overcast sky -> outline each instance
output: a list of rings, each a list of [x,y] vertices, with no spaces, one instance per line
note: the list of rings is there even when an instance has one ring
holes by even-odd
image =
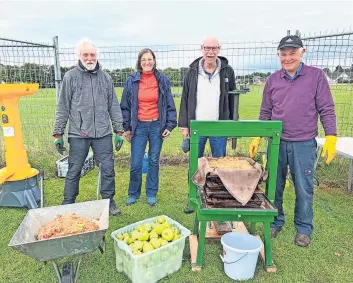
[[[353,24],[353,1],[315,1],[311,2],[291,1],[213,1],[197,1],[193,2],[173,1],[149,1],[129,2],[117,1],[113,2],[97,1],[93,2],[73,1],[47,1],[43,2],[33,1],[20,2],[16,1],[6,2],[0,0],[0,37],[39,42],[52,43],[52,36],[59,36],[59,43],[61,47],[73,46],[81,37],[89,37],[100,46],[125,45],[185,44],[200,43],[204,37],[212,35],[218,37],[221,42],[266,41],[278,40],[285,35],[288,28],[293,33],[298,29],[304,34],[332,33],[352,30]]]

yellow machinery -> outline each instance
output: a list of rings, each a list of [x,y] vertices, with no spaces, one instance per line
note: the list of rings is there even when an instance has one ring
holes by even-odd
[[[0,84],[0,106],[1,122],[5,147],[5,157],[6,167],[0,170],[0,206],[24,207],[33,208],[37,208],[37,203],[41,198],[41,193],[37,185],[38,170],[32,168],[28,162],[27,152],[24,147],[21,127],[21,123],[18,108],[18,102],[21,96],[31,95],[37,92],[39,88],[39,84]]]

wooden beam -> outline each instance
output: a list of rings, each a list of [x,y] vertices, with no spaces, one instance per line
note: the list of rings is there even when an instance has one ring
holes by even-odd
[[[198,240],[197,235],[190,235],[189,238],[190,247],[191,263],[192,271],[201,271],[201,267],[197,266],[196,265],[197,252],[198,244]]]

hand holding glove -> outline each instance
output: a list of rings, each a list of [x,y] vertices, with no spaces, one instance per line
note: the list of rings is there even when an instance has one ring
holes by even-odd
[[[258,152],[258,148],[260,143],[260,137],[254,137],[251,142],[249,146],[249,152],[250,158],[254,158],[255,154]]]
[[[66,152],[66,147],[65,149],[64,144],[63,137],[59,135],[55,135],[57,136],[54,136],[54,143],[56,147],[56,149],[62,156],[64,153],[65,150]]]
[[[331,163],[334,158],[336,154],[336,149],[337,137],[335,136],[326,136],[326,138],[322,153],[322,155],[320,156],[325,157],[327,154],[326,164],[328,165]]]
[[[123,144],[124,140],[122,136],[124,134],[121,132],[119,132],[115,134],[114,144],[115,146],[115,150],[118,151],[120,150]]]

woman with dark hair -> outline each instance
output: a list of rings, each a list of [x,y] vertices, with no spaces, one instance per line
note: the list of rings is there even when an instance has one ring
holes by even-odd
[[[157,204],[156,195],[158,191],[159,175],[159,163],[163,140],[168,137],[177,124],[176,117],[176,110],[173,98],[171,94],[170,82],[167,77],[156,69],[156,59],[155,55],[151,49],[146,48],[139,52],[136,66],[137,72],[130,74],[125,83],[121,103],[121,108],[123,116],[123,124],[126,140],[131,143],[131,155],[130,180],[128,192],[129,196],[126,202],[127,205],[134,204],[140,196],[141,192],[143,159],[147,143],[149,143],[148,160],[148,169],[146,183],[146,191],[147,201],[149,205],[153,206]]]

